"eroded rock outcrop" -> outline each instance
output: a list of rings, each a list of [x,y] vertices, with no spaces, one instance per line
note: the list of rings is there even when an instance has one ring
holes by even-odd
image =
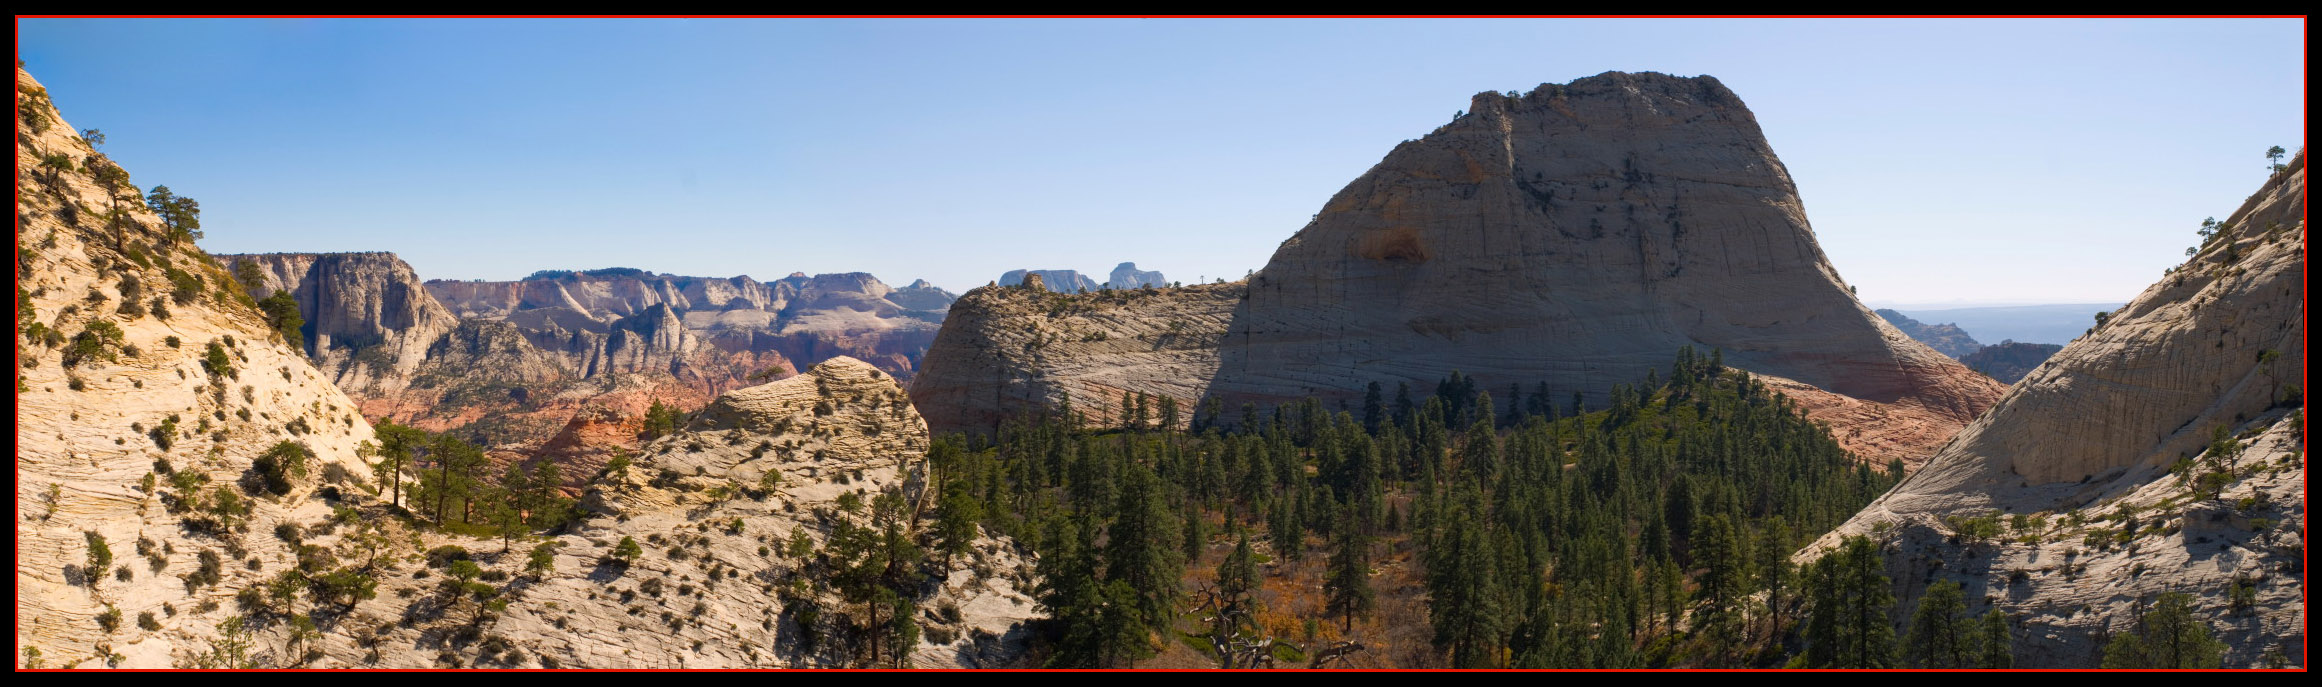
[[[1970,595],[2007,612],[2019,626],[2019,666],[2093,666],[2101,654],[2100,634],[2125,630],[2131,603],[2168,590],[2195,594],[2197,613],[2227,640],[2227,666],[2263,666],[2271,653],[2303,665],[2302,563],[2304,506],[2303,459],[2305,160],[2303,152],[2227,219],[2228,230],[2089,333],[2050,357],[1916,473],[1821,542],[1825,547],[1844,535],[1869,534],[1886,538],[1892,574],[1909,583],[1904,608],[1925,582],[1944,575],[1963,581]],[[1992,517],[2011,524],[2009,541],[1962,548],[1956,544],[1963,522]],[[2239,604],[2231,599],[2236,585],[2250,587]]]
[[[1817,246],[1792,183],[1743,103],[1714,79],[1610,73],[1524,93],[1476,95],[1470,112],[1423,139],[1405,142],[1329,201],[1313,221],[1284,243],[1230,311],[1212,377],[1135,390],[1268,406],[1311,396],[1358,402],[1366,383],[1429,385],[1459,370],[1488,388],[1546,383],[1559,398],[1578,391],[1601,403],[1610,389],[1664,367],[1682,346],[1721,350],[1727,364],[1835,396],[1806,406],[1868,460],[1916,462],[1995,400],[2003,387],[1901,334],[1855,300]],[[1040,396],[1070,355],[942,341],[934,350],[987,350],[983,358],[931,359],[916,389],[977,388],[962,396],[978,407],[957,417],[931,417],[939,430],[981,430],[973,420],[1003,411],[1004,399]],[[1041,323],[968,310],[990,304],[971,295],[956,307],[943,335],[983,342],[1040,330]],[[1131,309],[1116,320],[1157,320]]]
[[[318,368],[333,373],[334,382],[344,390],[390,393],[401,390],[438,338],[458,325],[458,319],[428,295],[408,265],[391,253],[364,253],[228,255],[212,256],[231,273],[247,262],[259,277],[251,293],[261,299],[279,291],[291,291],[306,321],[304,347]]]
[[[1056,293],[1035,286],[987,287],[971,290],[956,303],[942,333],[926,355],[926,372],[913,382],[911,399],[937,431],[987,431],[1011,415],[1070,405],[1097,419],[1116,417],[1125,392],[1176,398],[1188,420],[1216,370],[1224,333],[1244,291],[1241,283],[1163,289],[1112,290],[1083,294]]]

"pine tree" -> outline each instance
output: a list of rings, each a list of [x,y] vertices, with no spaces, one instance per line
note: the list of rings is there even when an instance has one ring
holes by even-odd
[[[889,625],[884,629],[889,639],[889,653],[895,669],[908,667],[907,660],[919,641],[921,630],[915,620],[916,608],[909,598],[898,595],[892,602]]]
[[[935,530],[938,548],[944,555],[947,566],[953,558],[971,551],[977,533],[977,524],[983,517],[982,506],[970,491],[969,485],[965,481],[955,480],[947,483],[939,507]]]
[[[1758,561],[1756,566],[1759,584],[1767,591],[1767,605],[1769,625],[1767,634],[1769,641],[1778,645],[1782,639],[1785,604],[1793,600],[1796,572],[1789,559],[1791,551],[1789,530],[1782,517],[1777,515],[1767,519],[1756,552]]]
[[[1378,382],[1374,381],[1367,384],[1363,404],[1363,426],[1366,433],[1373,436],[1378,436],[1386,411],[1382,395],[1382,387]]]
[[[1809,625],[1809,664],[1816,667],[1879,668],[1892,667],[1895,639],[1887,616],[1895,601],[1883,572],[1884,562],[1876,544],[1866,537],[1847,537],[1839,548],[1813,563],[1809,577],[1813,607]]]
[[[2114,635],[2104,648],[2103,668],[2175,669],[2180,668],[2219,668],[2225,644],[2215,639],[2208,624],[2192,615],[2192,595],[2180,592],[2162,593],[2149,604],[2140,602],[2135,610],[2135,619],[2129,631]]]
[[[375,467],[383,491],[389,493],[391,506],[402,507],[402,495],[403,471],[413,462],[414,452],[426,445],[427,439],[424,431],[383,420],[373,429],[377,439],[373,453],[382,459]]]
[[[1335,529],[1336,549],[1328,563],[1329,573],[1325,584],[1327,596],[1326,612],[1341,616],[1344,629],[1351,632],[1352,621],[1358,616],[1367,617],[1376,606],[1376,596],[1369,582],[1370,571],[1368,563],[1370,543],[1369,538],[1353,522],[1354,518],[1350,508]]]
[[[1978,667],[1989,669],[2003,669],[2013,667],[2012,640],[2008,618],[1995,607],[1975,622],[1975,630],[1970,637]]]
[[[1711,515],[1703,521],[1695,552],[1695,559],[1704,569],[1696,596],[1703,603],[1695,616],[1695,626],[1713,646],[1719,665],[1731,665],[1733,650],[1739,645],[1742,625],[1741,606],[1747,592],[1747,564],[1742,552],[1740,536],[1725,515]]]
[[[1929,585],[1911,619],[1903,648],[1905,662],[1923,668],[1954,668],[1973,667],[1977,659],[1967,635],[1975,629],[1974,623],[1965,617],[1965,604],[1960,584],[1949,580],[1939,580]]]
[[[1434,645],[1449,651],[1452,665],[1459,668],[1494,667],[1504,644],[1506,604],[1487,530],[1472,504],[1462,504],[1445,524],[1451,529],[1445,533],[1439,551],[1430,551],[1428,570],[1430,577],[1430,616],[1435,632]]]
[[[1123,486],[1118,514],[1107,531],[1108,542],[1105,554],[1106,579],[1126,583],[1135,595],[1132,617],[1139,627],[1158,633],[1169,632],[1174,621],[1183,563],[1180,557],[1178,524],[1157,477],[1149,467],[1139,463],[1130,465]]]

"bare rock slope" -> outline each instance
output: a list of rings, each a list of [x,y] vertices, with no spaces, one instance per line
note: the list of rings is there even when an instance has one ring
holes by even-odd
[[[236,591],[291,566],[295,546],[261,534],[281,523],[323,519],[332,511],[317,491],[354,490],[372,480],[359,449],[373,434],[350,400],[275,333],[228,274],[148,208],[126,174],[74,133],[29,74],[17,71],[18,382],[16,401],[16,640],[18,665],[101,667],[109,664],[167,666],[173,651],[211,633]],[[266,487],[258,459],[272,451],[286,478],[280,492]]]
[[[1829,395],[1807,410],[1834,423],[1847,446],[1873,460],[1919,460],[1996,399],[2004,387],[1907,338],[1856,301],[1817,246],[1791,181],[1742,102],[1713,78],[1610,73],[1522,93],[1478,94],[1468,113],[1422,139],[1405,142],[1325,204],[1315,220],[1285,242],[1226,312],[1202,317],[1227,320],[1211,377],[1134,389],[1191,404],[1212,395],[1231,407],[1247,401],[1267,406],[1309,396],[1355,401],[1369,382],[1431,384],[1459,370],[1488,388],[1545,383],[1559,396],[1578,391],[1601,403],[1611,388],[1663,367],[1682,346],[1723,350],[1726,363]],[[1040,395],[1026,390],[1104,363],[1070,348],[1035,351],[942,340],[989,341],[1037,331],[1054,323],[971,311],[1006,299],[974,299],[972,294],[956,308],[934,351],[983,350],[982,357],[932,353],[915,389],[974,389],[961,395],[983,405],[959,418],[935,417],[938,430],[975,430],[1008,399]],[[1164,316],[1130,309],[1105,320],[1143,327]],[[1190,369],[1211,365],[1201,353],[1175,366]]]
[[[1916,473],[1822,541],[1826,546],[1845,534],[1877,534],[1889,540],[1892,573],[1914,585],[1903,607],[1924,583],[1944,574],[1960,580],[2020,623],[2019,651],[2034,651],[2030,665],[2094,666],[2102,633],[2126,631],[2130,604],[2166,590],[2194,593],[2198,613],[2228,641],[2227,666],[2263,665],[2269,652],[2303,665],[2303,452],[2305,160],[2303,152],[2230,216],[2220,236],[2089,333],[2047,359]],[[1964,524],[1986,516],[2010,523],[2011,541],[1962,549],[1954,543]],[[2237,584],[2250,587],[2240,604],[2231,599]],[[2032,531],[2011,527],[2021,517]]]

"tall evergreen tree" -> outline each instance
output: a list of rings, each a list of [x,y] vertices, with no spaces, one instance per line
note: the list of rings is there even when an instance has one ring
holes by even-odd
[[[1789,530],[1782,516],[1776,515],[1769,518],[1761,531],[1761,537],[1755,552],[1757,559],[1756,569],[1759,584],[1767,593],[1768,640],[1777,645],[1782,641],[1785,605],[1793,600],[1796,573],[1790,559],[1791,551]]]
[[[1977,661],[1968,636],[1976,626],[1965,615],[1964,597],[1959,583],[1948,580],[1939,580],[1929,585],[1910,621],[1903,647],[1904,661],[1917,667],[1932,668],[1953,668],[1974,667]]]
[[[1449,651],[1452,666],[1462,668],[1495,667],[1504,644],[1507,603],[1484,521],[1472,503],[1462,503],[1445,525],[1449,528],[1429,556],[1430,616],[1435,632],[1435,646]],[[1462,501],[1473,501],[1472,494]]]
[[[1815,562],[1810,578],[1814,599],[1809,631],[1809,663],[1817,667],[1880,668],[1893,667],[1894,633],[1887,616],[1895,601],[1883,571],[1884,563],[1876,544],[1864,536],[1847,537],[1839,548]]]
[[[1339,525],[1334,528],[1335,550],[1328,563],[1329,572],[1326,582],[1326,612],[1340,616],[1345,630],[1350,631],[1354,619],[1359,616],[1367,617],[1376,606],[1376,595],[1370,583],[1369,551],[1370,539],[1354,522],[1353,511],[1351,507],[1342,516]]]
[[[1975,622],[1975,631],[1971,636],[1978,666],[1987,669],[2003,669],[2013,667],[2013,652],[2012,639],[2008,617],[1995,607]]]
[[[1695,616],[1695,626],[1707,639],[1715,652],[1715,661],[1721,665],[1731,665],[1734,651],[1740,646],[1743,625],[1742,606],[1748,587],[1747,562],[1742,552],[1740,535],[1725,515],[1712,515],[1704,519],[1694,558],[1704,568],[1697,596],[1702,604]]]
[[[2209,625],[2192,614],[2191,595],[2181,592],[2162,593],[2148,604],[2140,601],[2133,612],[2135,617],[2128,631],[2114,634],[2104,649],[2103,668],[2171,669],[2182,668],[2219,668],[2225,645],[2215,639]]]
[[[1154,633],[1166,633],[1172,629],[1183,566],[1179,545],[1178,523],[1158,478],[1149,467],[1139,463],[1129,466],[1121,493],[1119,513],[1107,531],[1106,576],[1109,581],[1125,582],[1136,596],[1132,617],[1139,627]]]

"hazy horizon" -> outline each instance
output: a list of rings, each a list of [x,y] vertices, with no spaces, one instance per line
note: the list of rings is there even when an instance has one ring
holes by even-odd
[[[205,248],[218,253],[392,250],[426,279],[514,279],[537,270],[619,267],[710,277],[867,271],[896,286],[923,278],[957,293],[1015,268],[1074,269],[1097,278],[1124,260],[1188,283],[1254,271],[1331,196],[1401,142],[1440,126],[1476,92],[1520,90],[1615,70],[1716,76],[1748,104],[1791,174],[1829,259],[1872,307],[2125,302],[2180,260],[2202,218],[2229,214],[2264,177],[2262,149],[2303,146],[2303,34],[2293,20],[19,20],[19,56],[76,128],[99,128],[140,187],[164,184],[204,202]]]

